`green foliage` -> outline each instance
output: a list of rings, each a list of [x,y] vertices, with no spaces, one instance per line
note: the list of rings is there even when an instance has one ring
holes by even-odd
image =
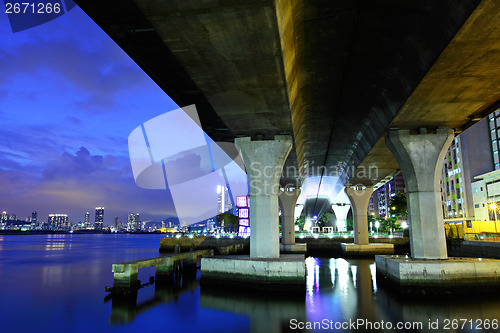
[[[346,229],[347,231],[351,231],[354,230],[353,225],[353,217],[351,216],[346,219]]]
[[[237,227],[239,222],[237,216],[233,214],[229,213],[225,212],[227,213],[221,213],[216,216],[216,221],[218,226],[222,226],[222,221],[224,221],[224,226],[227,227]]]
[[[388,216],[392,217],[394,214],[396,218],[398,217],[402,217],[405,219],[409,218],[408,217],[407,208],[407,197],[405,193],[398,192],[390,199],[389,204],[389,209]]]
[[[302,231],[304,227],[305,223],[305,216],[300,216],[295,219],[295,225],[298,226],[300,231]]]
[[[317,219],[318,227],[322,228],[323,227],[329,222],[331,218],[331,214],[329,213],[324,213]]]

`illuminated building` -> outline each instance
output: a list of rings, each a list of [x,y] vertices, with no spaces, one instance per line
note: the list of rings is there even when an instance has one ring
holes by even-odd
[[[90,228],[89,216],[90,216],[89,212],[86,212],[84,220],[84,228],[88,228],[86,229]]]
[[[398,193],[398,192],[405,193],[405,186],[404,179],[402,173],[400,173],[395,176],[389,181],[374,191],[370,199],[368,209],[368,214],[373,216],[377,218],[384,218],[388,217],[390,199]]]
[[[31,225],[31,229],[34,229],[38,227],[37,214],[37,213],[35,210],[33,213],[32,211],[31,220],[30,218]]]
[[[138,214],[129,214],[128,217],[127,230],[132,232],[138,230],[140,227],[140,215]]]
[[[441,171],[442,174],[440,183],[441,187],[443,211],[445,222],[461,221],[465,219],[474,221],[475,217],[473,198],[473,194],[471,184],[476,176],[492,171],[494,167],[493,162],[489,131],[489,124],[496,123],[494,115],[490,115],[489,119],[484,119],[454,138],[446,153]],[[491,133],[496,137],[496,128]]]
[[[48,219],[48,226],[49,230],[68,230],[70,226],[69,224],[68,215],[66,214],[49,214]]]
[[[95,212],[95,220],[94,229],[98,230],[102,230],[103,226],[104,207],[96,207]]]
[[[218,203],[218,214],[223,213],[228,211],[232,209],[233,206],[231,202],[229,192],[227,186],[225,186],[217,185]]]

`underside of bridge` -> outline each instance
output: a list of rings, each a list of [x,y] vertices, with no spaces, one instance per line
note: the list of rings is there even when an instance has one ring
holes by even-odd
[[[204,131],[216,141],[231,141],[235,138],[249,136],[256,140],[272,139],[277,134],[293,135],[294,147],[287,161],[281,183],[300,183],[301,175],[339,176],[342,182],[372,186],[384,181],[398,170],[398,164],[384,143],[385,132],[391,128],[417,129],[423,126],[432,131],[439,127],[450,127],[459,133],[484,117],[500,105],[500,2],[493,0],[330,0],[314,1],[292,0],[215,0],[199,1],[177,0],[76,0],[77,4],[180,106],[196,104]]]

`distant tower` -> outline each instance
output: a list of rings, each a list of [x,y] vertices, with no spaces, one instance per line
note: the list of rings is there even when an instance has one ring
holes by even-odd
[[[96,207],[95,214],[95,220],[94,229],[98,230],[102,230],[103,226],[104,207]]]
[[[31,225],[32,223],[35,227],[37,224],[37,212],[35,211],[33,213],[32,211],[31,221]]]
[[[90,215],[89,212],[86,212],[84,222],[84,227],[86,228],[90,228],[89,215]]]
[[[129,214],[128,216],[128,220],[127,227],[128,231],[135,231],[139,229],[140,229],[140,215],[138,214]]]
[[[141,229],[140,219],[140,215],[139,214],[135,214],[135,225],[136,229]]]
[[[116,230],[118,227],[118,218],[119,217],[115,216],[114,221],[114,226]]]
[[[69,222],[68,215],[66,214],[49,214],[48,219],[48,226],[49,230],[65,230],[69,229]]]
[[[228,211],[232,209],[232,204],[229,197],[229,192],[227,187],[225,186],[218,185],[217,187],[218,201],[218,214],[223,213]]]

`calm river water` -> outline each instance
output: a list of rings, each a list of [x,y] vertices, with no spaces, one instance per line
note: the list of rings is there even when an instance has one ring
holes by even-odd
[[[324,331],[355,332],[376,331],[385,332],[500,332],[497,323],[500,318],[500,298],[498,294],[423,300],[397,297],[376,283],[374,260],[353,260],[307,257],[307,292],[304,299],[293,300],[243,295],[231,290],[211,291],[201,290],[196,280],[186,281],[174,288],[150,285],[140,289],[136,300],[118,301],[108,299],[103,287],[112,285],[111,264],[157,256],[161,235],[67,235],[0,235],[0,332],[132,332],[136,333],[151,332],[271,332]],[[139,271],[139,279],[145,283],[154,273],[154,268],[147,268]]]

